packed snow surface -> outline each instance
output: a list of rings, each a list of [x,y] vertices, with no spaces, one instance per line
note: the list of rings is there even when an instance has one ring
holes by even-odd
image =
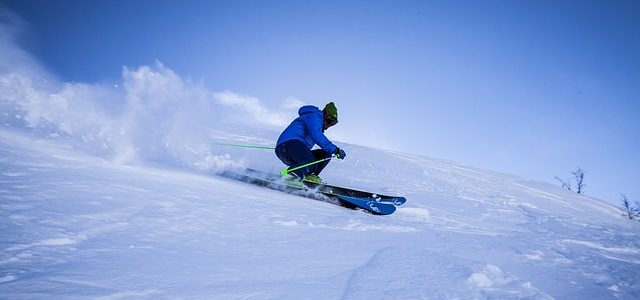
[[[624,219],[618,209],[599,200],[566,191],[552,185],[409,154],[379,150],[340,143],[349,153],[345,161],[332,161],[323,174],[325,180],[340,185],[406,196],[409,201],[391,216],[377,216],[216,176],[220,168],[199,169],[177,162],[118,163],[56,139],[44,138],[20,130],[0,129],[0,299],[474,299],[640,299],[640,224]],[[275,173],[282,166],[270,151],[247,150],[219,147],[199,162],[224,168],[251,167]],[[209,131],[211,139],[267,143],[275,137],[258,130],[230,130]]]

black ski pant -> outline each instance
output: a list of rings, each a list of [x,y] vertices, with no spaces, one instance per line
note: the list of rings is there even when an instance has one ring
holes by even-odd
[[[321,149],[309,150],[304,142],[297,140],[289,140],[278,145],[275,150],[276,156],[285,164],[290,167],[289,169],[319,160],[324,158],[328,158],[332,155],[326,151]],[[300,178],[304,178],[305,175],[312,173],[319,175],[322,170],[326,167],[330,160],[328,160],[308,166],[291,172],[294,173]]]

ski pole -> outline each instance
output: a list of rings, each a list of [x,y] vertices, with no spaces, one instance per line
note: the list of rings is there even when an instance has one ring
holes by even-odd
[[[262,146],[258,145],[240,144],[220,143],[212,143],[212,145],[223,146],[237,147],[244,148],[260,149],[269,150],[274,150],[275,148],[276,147]]]
[[[316,161],[311,162],[300,166],[295,167],[290,169],[286,168],[282,169],[281,174],[282,176],[286,176],[289,172],[293,171],[309,166],[320,163],[325,161],[330,160],[334,157],[338,157],[334,155],[336,154],[332,154],[330,157],[321,159]]]

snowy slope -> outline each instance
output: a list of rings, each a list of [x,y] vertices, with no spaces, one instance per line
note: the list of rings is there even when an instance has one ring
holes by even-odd
[[[596,199],[573,194],[547,184],[412,155],[341,144],[350,154],[344,161],[333,161],[323,175],[325,180],[347,186],[405,195],[409,202],[391,216],[376,216],[231,180],[180,162],[170,163],[165,159],[138,164],[122,164],[84,152],[59,139],[43,139],[20,131],[3,129],[0,133],[0,299],[464,299],[552,299],[636,299],[640,297],[640,224],[623,219],[617,209]],[[272,153],[219,147],[198,162],[227,167],[248,166],[274,172],[281,166]],[[229,128],[210,132],[211,140],[241,141],[267,144],[273,140],[273,132]]]

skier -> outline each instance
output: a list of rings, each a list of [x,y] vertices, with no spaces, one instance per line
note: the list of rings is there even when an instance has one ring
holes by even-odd
[[[303,106],[298,110],[299,115],[280,135],[277,142],[275,152],[277,157],[285,164],[289,166],[289,169],[335,155],[337,158],[344,159],[346,155],[345,151],[336,146],[324,135],[324,131],[338,123],[338,116],[337,109],[333,102],[329,102],[322,111],[318,107],[310,105]],[[316,183],[324,183],[322,179],[318,176],[328,163],[329,159],[325,161],[292,171],[288,173],[300,180]],[[311,150],[316,143],[321,149]]]

